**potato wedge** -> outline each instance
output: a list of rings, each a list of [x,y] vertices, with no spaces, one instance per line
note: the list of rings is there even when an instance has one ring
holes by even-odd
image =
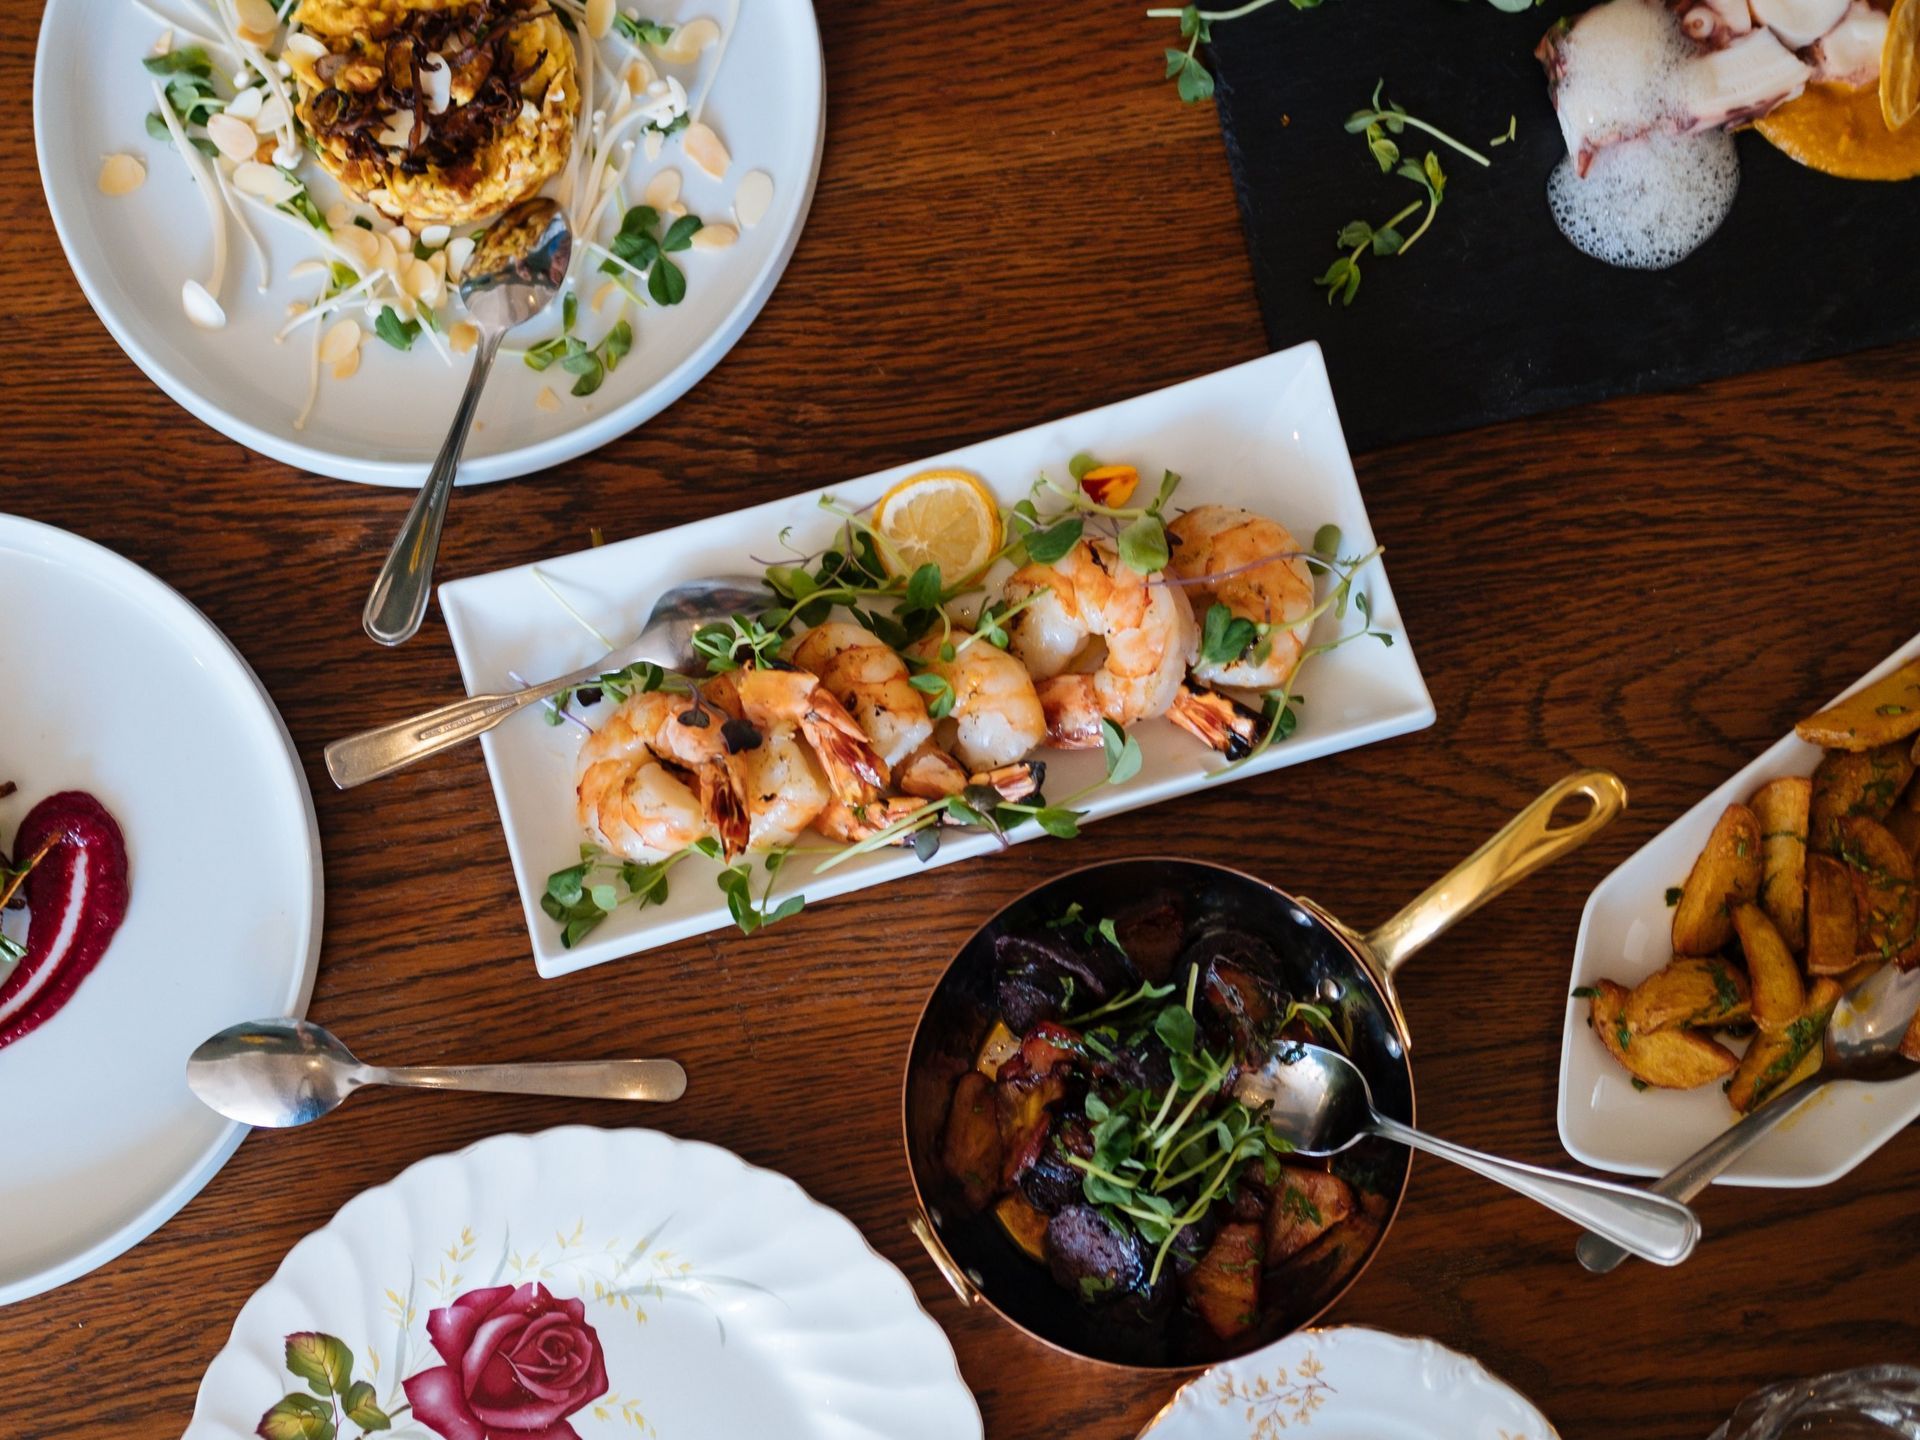
[[[1013,1191],[1003,1196],[994,1204],[993,1213],[1011,1240],[1032,1259],[1045,1263],[1045,1234],[1049,1217],[1031,1204],[1020,1191]]]
[[[1806,864],[1812,793],[1812,778],[1795,776],[1772,780],[1753,795],[1750,805],[1760,825],[1762,849],[1762,876],[1759,902],[1794,953],[1800,953],[1806,946]]]
[[[1739,1064],[1732,1052],[1700,1033],[1683,1029],[1670,1029],[1637,1036],[1628,1029],[1622,1010],[1630,992],[1615,982],[1602,980],[1588,994],[1590,1003],[1589,1024],[1615,1059],[1642,1084],[1660,1088],[1689,1089],[1726,1076]]]
[[[1809,842],[1813,849],[1830,854],[1838,852],[1838,820],[1851,815],[1883,821],[1914,774],[1915,762],[1903,744],[1897,743],[1862,752],[1828,751],[1814,772]]]
[[[1920,958],[1920,898],[1915,897],[1914,859],[1898,839],[1882,825],[1858,815],[1840,819],[1841,857],[1849,868],[1861,927],[1856,946],[1860,954],[1905,964]]]
[[[1251,1223],[1231,1223],[1222,1227],[1210,1248],[1181,1282],[1188,1296],[1213,1333],[1224,1341],[1258,1325],[1260,1274],[1264,1258],[1261,1226]]]
[[[1809,858],[1807,915],[1808,942],[1805,954],[1807,972],[1815,976],[1840,974],[1855,964],[1858,948],[1858,912],[1849,869],[1840,861],[1828,855],[1814,855]]]
[[[1864,751],[1920,732],[1920,659],[1908,663],[1872,685],[1795,725],[1796,732],[1804,741],[1827,748],[1848,751]]]
[[[1721,956],[1704,957],[1679,957],[1634,988],[1623,1005],[1623,1014],[1629,1031],[1638,1036],[1676,1027],[1709,1028],[1749,1019],[1749,990],[1747,977]]]
[[[1784,1029],[1800,1017],[1806,1002],[1806,993],[1796,961],[1776,927],[1757,904],[1736,906],[1732,917],[1747,963],[1753,1021],[1762,1033],[1774,1033]]]
[[[1276,1265],[1298,1253],[1353,1212],[1355,1195],[1346,1181],[1326,1171],[1283,1165],[1272,1189],[1272,1201],[1266,1217],[1266,1264]]]
[[[995,1107],[995,1086],[976,1070],[964,1074],[956,1086],[942,1140],[942,1162],[949,1176],[961,1187],[968,1210],[977,1211],[983,1208],[1001,1186],[1002,1138]]]
[[[1761,878],[1761,827],[1753,811],[1743,805],[1730,806],[1716,824],[1680,891],[1672,922],[1672,948],[1677,955],[1707,956],[1718,953],[1733,936],[1731,911],[1736,905],[1753,901],[1758,894]]]
[[[1838,982],[1829,977],[1820,977],[1811,987],[1803,1013],[1779,1033],[1758,1032],[1735,1070],[1726,1090],[1734,1111],[1745,1114],[1781,1087],[1812,1056],[1817,1058],[1822,1035],[1833,1010],[1843,992]]]

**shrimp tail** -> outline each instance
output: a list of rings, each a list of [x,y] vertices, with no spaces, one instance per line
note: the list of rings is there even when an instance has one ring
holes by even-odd
[[[996,792],[1002,801],[1017,802],[1038,793],[1044,783],[1046,767],[1043,761],[1022,761],[970,776],[969,785],[988,788]]]
[[[929,738],[903,760],[897,769],[896,784],[906,795],[930,799],[940,799],[961,793],[967,786],[970,778],[966,769],[959,761]]]
[[[1168,713],[1169,719],[1233,762],[1251,753],[1260,736],[1263,718],[1258,712],[1220,691],[1193,680],[1182,684]]]
[[[1090,749],[1102,746],[1102,709],[1092,674],[1068,673],[1036,681],[1035,688],[1046,722],[1048,744],[1060,749]]]
[[[800,722],[803,734],[818,757],[836,796],[847,803],[860,804],[876,798],[888,784],[888,768],[862,729],[841,704],[822,688],[816,690]]]
[[[720,843],[724,858],[731,862],[747,849],[750,832],[750,810],[737,773],[731,766],[719,764],[701,766],[696,775],[696,793]]]
[[[900,796],[888,796],[853,806],[836,798],[815,821],[815,827],[830,838],[843,843],[856,843],[869,839],[895,824],[925,809],[929,801],[923,798]],[[898,846],[912,846],[915,842],[915,831],[903,831],[887,843]]]

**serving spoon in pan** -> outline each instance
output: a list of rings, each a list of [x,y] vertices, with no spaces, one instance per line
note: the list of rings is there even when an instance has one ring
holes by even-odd
[[[1333,1050],[1311,1044],[1291,1044],[1276,1052],[1261,1069],[1245,1073],[1235,1085],[1235,1096],[1254,1110],[1263,1108],[1267,1124],[1301,1156],[1319,1158],[1338,1154],[1368,1135],[1389,1140],[1460,1165],[1546,1206],[1626,1251],[1663,1265],[1677,1265],[1691,1253],[1700,1236],[1700,1224],[1685,1203],[1635,1186],[1585,1177],[1497,1157],[1435,1137],[1376,1111],[1366,1079],[1352,1061]]]

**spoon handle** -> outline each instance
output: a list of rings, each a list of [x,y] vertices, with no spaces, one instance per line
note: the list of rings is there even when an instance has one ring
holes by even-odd
[[[1828,1081],[1816,1074],[1769,1099],[1646,1188],[1648,1192],[1688,1203],[1788,1116],[1814,1096]],[[1591,1232],[1578,1241],[1575,1254],[1583,1267],[1594,1274],[1607,1274],[1630,1256],[1626,1250]]]
[[[668,1060],[612,1060],[573,1062],[543,1062],[374,1069],[367,1075],[367,1083],[432,1089],[663,1102],[677,1100],[685,1091],[687,1075],[679,1063]]]
[[[420,489],[371,589],[363,613],[363,626],[368,636],[382,645],[395,646],[412,637],[420,628],[427,606],[438,545],[454,478],[490,370],[504,331],[495,330],[484,337],[476,353],[470,377],[447,436],[425,483]]]
[[[1701,1233],[1698,1221],[1684,1204],[1638,1187],[1579,1176],[1496,1157],[1425,1134],[1386,1117],[1375,1116],[1374,1133],[1453,1162],[1524,1195],[1646,1259],[1665,1265],[1677,1265],[1690,1254]]]

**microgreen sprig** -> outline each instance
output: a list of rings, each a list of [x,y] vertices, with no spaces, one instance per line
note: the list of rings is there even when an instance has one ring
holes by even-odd
[[[543,912],[560,924],[562,948],[573,948],[625,902],[643,907],[664,903],[668,893],[667,875],[692,849],[682,849],[658,861],[643,864],[611,857],[594,845],[582,843],[579,864],[551,873],[540,901]]]

